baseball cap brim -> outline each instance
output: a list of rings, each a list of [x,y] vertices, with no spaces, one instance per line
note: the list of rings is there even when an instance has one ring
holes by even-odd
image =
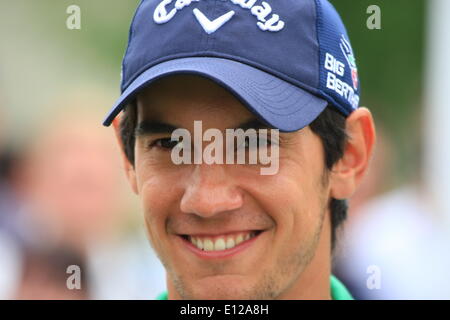
[[[136,95],[142,89],[158,79],[175,74],[196,74],[210,79],[229,90],[252,112],[264,122],[273,127],[285,132],[295,131],[301,129],[311,123],[327,106],[328,102],[301,88],[261,70],[234,60],[212,57],[189,57],[166,61],[151,67],[142,73],[133,81],[129,84],[108,114],[102,124],[108,126],[119,113]]]

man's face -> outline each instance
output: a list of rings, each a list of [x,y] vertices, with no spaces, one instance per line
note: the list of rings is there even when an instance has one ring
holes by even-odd
[[[299,285],[300,276],[310,269],[314,259],[329,259],[329,226],[327,208],[329,188],[325,172],[323,149],[319,138],[308,127],[292,133],[280,133],[279,150],[279,172],[274,175],[260,175],[260,165],[250,164],[174,164],[171,159],[170,132],[141,132],[136,136],[135,155],[135,188],[142,201],[149,238],[167,271],[169,295],[187,299],[268,299],[286,296]],[[137,127],[144,122],[164,124],[189,130],[193,136],[194,120],[201,120],[203,129],[216,128],[224,132],[226,128],[235,128],[255,118],[231,93],[207,79],[194,76],[182,75],[165,78],[155,83],[140,94],[137,100]],[[205,247],[221,241],[234,247],[220,251],[202,251],[190,242],[193,237]]]

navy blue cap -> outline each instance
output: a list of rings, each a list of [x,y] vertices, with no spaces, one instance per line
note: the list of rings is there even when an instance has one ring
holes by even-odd
[[[233,93],[240,101],[265,122],[281,131],[293,131],[301,129],[313,121],[329,103],[346,117],[359,106],[360,88],[354,54],[345,27],[333,6],[325,0],[142,0],[131,23],[128,46],[122,64],[121,95],[102,123],[107,127],[122,109],[134,99],[140,90],[160,78],[175,74],[195,74],[211,79]]]

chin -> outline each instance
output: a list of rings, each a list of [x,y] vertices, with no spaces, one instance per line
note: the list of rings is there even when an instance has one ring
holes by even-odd
[[[228,275],[224,276],[214,276],[199,280],[192,284],[189,289],[184,292],[185,299],[206,300],[244,300],[263,299],[267,299],[269,295],[264,294],[264,290],[253,282],[257,281],[248,279],[243,280],[243,276],[233,276]]]

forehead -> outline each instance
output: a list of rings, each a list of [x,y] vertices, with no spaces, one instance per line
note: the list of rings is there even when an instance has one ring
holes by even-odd
[[[233,94],[213,81],[204,77],[193,75],[173,75],[161,79],[155,82],[140,93],[137,98],[138,114],[138,119],[153,119],[173,123],[184,123],[191,120],[220,120],[222,123],[227,122],[231,124],[244,120],[248,120],[255,117]]]

